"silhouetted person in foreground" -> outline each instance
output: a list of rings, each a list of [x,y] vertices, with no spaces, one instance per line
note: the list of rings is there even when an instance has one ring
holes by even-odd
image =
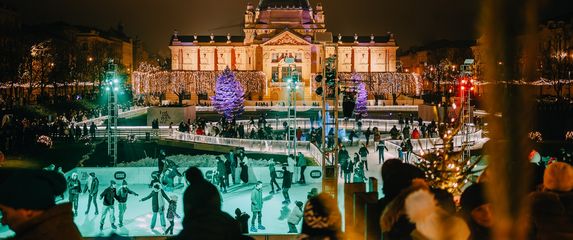
[[[2,215],[2,225],[6,225],[16,233],[13,239],[26,240],[33,240],[37,239],[48,240],[64,239],[75,240],[82,239],[79,231],[73,221],[73,213],[71,203],[56,205],[55,200],[56,196],[63,194],[66,188],[66,182],[65,178],[56,172],[39,170],[5,169],[0,169],[0,188],[2,193],[0,195],[0,211]]]
[[[328,194],[322,193],[317,196],[310,198],[304,206],[303,221],[302,230],[299,239],[304,240],[321,240],[325,239],[334,240],[344,239],[341,229],[342,216],[335,201]]]
[[[204,179],[201,171],[195,167],[190,167],[186,172],[186,179],[190,183],[184,193],[183,200],[184,215],[183,224],[183,229],[175,239],[187,240],[190,239],[204,239],[221,240],[242,239],[241,233],[239,225],[235,219],[225,212],[221,211],[221,198],[216,187]]]

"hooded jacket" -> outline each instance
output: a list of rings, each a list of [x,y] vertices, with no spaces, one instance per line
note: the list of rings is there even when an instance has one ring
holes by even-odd
[[[262,211],[263,204],[262,195],[262,189],[259,189],[261,190],[255,188],[255,189],[252,190],[251,195],[251,208],[252,212],[257,212]]]
[[[73,221],[73,214],[70,202],[65,204],[57,205],[47,210],[42,214],[13,229],[16,234],[13,240],[36,240],[40,239],[45,240],[57,240],[61,239],[72,240],[77,240],[82,239],[81,235],[77,227]]]
[[[116,196],[116,188],[109,186],[111,187],[106,188],[100,195],[100,198],[103,198],[103,205],[106,206],[110,206],[114,205]]]

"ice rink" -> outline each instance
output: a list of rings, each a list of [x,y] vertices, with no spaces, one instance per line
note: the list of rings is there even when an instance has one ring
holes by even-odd
[[[124,226],[115,230],[111,228],[108,215],[102,232],[99,227],[102,211],[102,201],[98,198],[99,215],[95,215],[93,205],[89,214],[85,214],[87,207],[88,197],[87,193],[79,195],[78,214],[74,221],[84,237],[106,236],[113,232],[126,236],[162,236],[169,223],[166,219],[166,227],[161,226],[159,218],[154,229],[150,229],[152,214],[151,199],[141,203],[139,200],[151,193],[151,188],[143,184],[130,184],[129,188],[140,195],[139,196],[129,195],[126,212],[124,216]],[[270,184],[265,182],[263,186],[263,225],[267,228],[251,234],[287,234],[288,228],[286,220],[291,210],[295,206],[294,201],[306,201],[308,192],[313,188],[317,188],[321,192],[321,183],[293,184],[289,192],[291,200],[289,205],[281,204],[284,199],[282,193],[268,194],[271,190]],[[235,208],[238,208],[252,216],[250,209],[250,196],[255,184],[236,184],[228,188],[228,193],[222,194],[223,200],[222,207],[225,212],[234,217]],[[380,174],[380,166],[378,162],[378,153],[374,152],[374,147],[370,145],[368,159],[369,171],[365,172],[366,177],[376,177],[381,185]],[[168,196],[176,195],[178,199],[177,213],[183,217],[183,188],[172,191],[166,191]],[[339,178],[339,206],[343,213],[343,180]],[[3,226],[0,230],[0,238],[9,236],[13,234],[7,227]],[[174,235],[182,229],[181,223],[182,219],[175,219]],[[115,203],[115,224],[118,225],[118,207]],[[346,147],[351,154],[357,151],[358,147]],[[385,152],[385,158],[395,157],[394,153]],[[109,185],[101,183],[99,194]],[[278,179],[279,186],[283,180]],[[67,193],[65,198],[62,202],[67,201]],[[296,227],[300,232],[300,224]]]

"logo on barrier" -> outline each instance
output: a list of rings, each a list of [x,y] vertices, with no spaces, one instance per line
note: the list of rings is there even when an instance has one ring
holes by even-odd
[[[277,175],[277,177],[275,178],[279,179],[283,179],[284,175],[284,171],[282,170],[277,170],[275,171]]]
[[[122,180],[126,179],[126,173],[122,171],[118,171],[114,173],[114,178],[117,180]]]
[[[322,172],[319,170],[312,170],[310,173],[310,177],[314,179],[318,179],[322,177]]]
[[[211,170],[207,170],[209,171],[206,171],[205,175],[206,179],[212,179],[213,175],[213,171]]]

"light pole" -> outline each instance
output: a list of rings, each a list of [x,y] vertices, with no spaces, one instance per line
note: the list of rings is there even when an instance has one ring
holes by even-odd
[[[291,63],[288,68],[289,72],[287,79],[287,85],[289,97],[287,119],[288,117],[289,122],[287,126],[287,139],[289,142],[288,153],[296,156],[297,152],[297,138],[296,133],[297,129],[296,110],[296,104],[298,85],[298,77],[294,77],[299,75],[296,74],[296,65],[292,64],[295,60],[291,58],[287,58],[284,62]],[[291,69],[295,66],[295,70]],[[291,138],[292,136],[292,142]]]
[[[118,105],[118,93],[121,86],[116,69],[117,65],[111,60],[109,60],[106,72],[105,84],[105,88],[107,95],[107,104],[108,110],[107,127],[106,131],[107,135],[108,149],[108,156],[113,159],[113,166],[116,166],[117,162],[117,144],[118,140],[117,131]]]

